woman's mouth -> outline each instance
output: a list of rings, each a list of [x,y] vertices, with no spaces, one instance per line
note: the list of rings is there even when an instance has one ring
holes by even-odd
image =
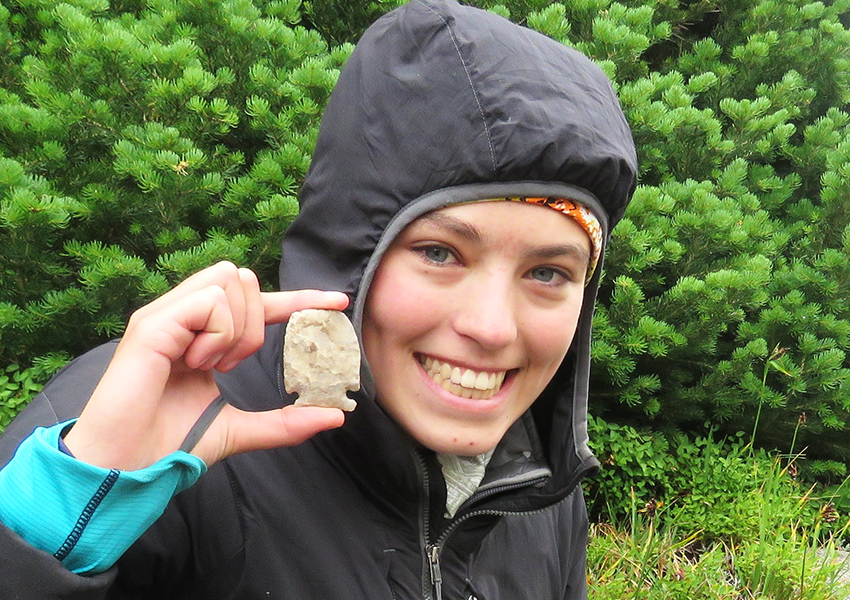
[[[490,372],[486,371],[476,371],[461,367],[426,356],[418,355],[419,361],[428,375],[439,385],[454,395],[469,399],[489,399],[500,390],[507,372],[503,371]]]

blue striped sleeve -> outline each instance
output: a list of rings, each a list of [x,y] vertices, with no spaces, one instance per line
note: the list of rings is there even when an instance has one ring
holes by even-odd
[[[105,571],[127,550],[162,513],[172,497],[197,481],[207,468],[202,460],[188,453],[179,451],[169,455],[147,468],[136,471],[124,471],[95,467],[77,460],[59,449],[61,432],[72,425],[71,421],[46,428],[39,428],[20,445],[14,457],[0,472],[0,521],[32,545],[54,555],[68,569],[79,574],[93,574]]]

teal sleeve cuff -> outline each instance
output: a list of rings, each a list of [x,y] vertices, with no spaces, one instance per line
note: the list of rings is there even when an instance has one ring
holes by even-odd
[[[20,445],[14,457],[0,472],[0,521],[32,545],[55,556],[70,571],[80,574],[100,573],[110,568],[161,514],[173,496],[195,483],[207,468],[202,459],[181,450],[169,455],[147,468],[135,471],[118,471],[92,466],[59,451],[59,435],[74,421],[70,421],[47,428],[39,428]]]

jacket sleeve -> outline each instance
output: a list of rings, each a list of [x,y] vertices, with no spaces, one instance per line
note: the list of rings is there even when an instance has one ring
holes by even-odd
[[[114,567],[100,574],[81,576],[73,573],[51,554],[35,548],[0,522],[0,598],[13,600],[35,598],[46,600],[91,600],[125,598],[115,585],[118,569]],[[39,427],[47,427],[78,417],[106,368],[117,343],[109,343],[95,349],[72,362],[48,383],[42,391],[18,416],[0,436],[0,468],[12,459],[19,445]]]
[[[12,600],[37,598],[43,600],[98,600],[106,598],[109,589],[114,581],[117,569],[113,568],[105,572],[92,577],[84,577],[73,573],[67,569],[49,553],[36,549],[0,523],[0,574],[0,597]]]
[[[165,513],[121,559],[117,565],[102,573],[84,576],[76,574],[67,569],[49,553],[37,549],[0,523],[0,598],[7,600],[171,600],[179,598],[204,598],[188,594],[187,588],[194,580],[185,573],[189,562],[189,535],[182,517],[171,503]]]
[[[72,572],[88,575],[103,572],[113,565],[161,514],[174,495],[193,484],[206,470],[206,465],[199,458],[182,451],[172,453],[146,468],[133,471],[101,468],[78,460],[59,449],[62,432],[74,424],[72,420],[50,427],[40,427],[21,443],[13,460],[0,470],[0,521],[36,547],[51,552]]]
[[[0,467],[8,463],[11,459],[20,443],[38,427],[48,427],[79,416],[107,367],[117,345],[117,341],[103,345],[76,359],[64,368],[45,386],[41,392],[6,428],[0,436]]]

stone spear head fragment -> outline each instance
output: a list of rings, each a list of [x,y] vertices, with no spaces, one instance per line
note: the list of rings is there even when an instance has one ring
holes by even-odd
[[[296,393],[300,396],[295,402],[295,406],[313,406],[336,407],[346,411],[353,411],[357,402],[347,397],[346,392],[360,389],[360,353],[359,344],[352,324],[342,312],[329,310],[307,309],[292,314],[286,328],[283,353],[283,365],[285,389],[289,393]]]

